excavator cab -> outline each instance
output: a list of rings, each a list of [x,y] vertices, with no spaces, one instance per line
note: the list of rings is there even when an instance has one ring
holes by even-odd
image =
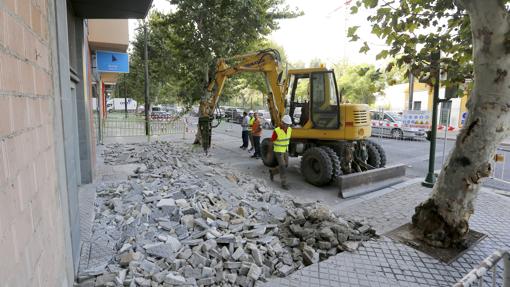
[[[293,70],[289,71],[289,87],[287,97],[290,103],[289,112],[290,116],[294,119],[295,128],[316,129],[340,129],[340,100],[338,94],[334,72],[330,70],[305,69],[307,70]]]

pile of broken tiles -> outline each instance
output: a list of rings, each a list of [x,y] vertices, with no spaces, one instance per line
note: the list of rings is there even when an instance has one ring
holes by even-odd
[[[328,208],[317,203],[306,203],[298,202],[266,186],[264,182],[239,173],[221,163],[189,148],[166,142],[145,144],[111,145],[105,151],[105,162],[111,164],[139,163],[145,166],[136,169],[128,181],[101,185],[97,190],[96,213],[91,241],[95,243],[104,242],[103,248],[110,248],[111,258],[103,264],[80,272],[81,286],[254,286],[257,281],[264,282],[274,276],[286,276],[297,270],[343,251],[356,249],[359,243],[374,236],[374,231],[365,225],[344,220],[332,214]]]

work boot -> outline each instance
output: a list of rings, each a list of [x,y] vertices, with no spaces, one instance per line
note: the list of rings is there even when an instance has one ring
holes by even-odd
[[[270,180],[273,181],[274,180],[274,176],[272,170],[269,170]]]

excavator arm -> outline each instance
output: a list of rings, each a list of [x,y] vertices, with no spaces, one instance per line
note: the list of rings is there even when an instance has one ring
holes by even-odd
[[[250,72],[263,73],[268,91],[267,101],[272,121],[275,125],[279,125],[280,121],[283,116],[285,111],[284,84],[280,83],[279,71],[280,63],[280,57],[278,51],[271,49],[267,49],[243,55],[236,56],[229,58],[220,58],[217,62],[214,78],[208,84],[206,97],[201,101],[200,106],[199,130],[200,132],[202,145],[206,154],[210,147],[211,141],[212,124],[213,114],[223,90],[226,79],[240,73]],[[227,62],[233,62],[230,66]]]

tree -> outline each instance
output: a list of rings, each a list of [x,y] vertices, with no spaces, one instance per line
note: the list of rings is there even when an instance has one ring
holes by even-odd
[[[288,7],[282,6],[284,0],[258,0],[236,1],[220,0],[212,1],[190,0],[171,0],[170,2],[176,7],[175,12],[161,16],[165,19],[159,24],[165,27],[173,27],[176,36],[175,41],[178,53],[176,57],[181,60],[179,72],[186,81],[187,90],[192,91],[188,96],[192,102],[199,99],[206,94],[204,89],[216,64],[214,60],[220,57],[227,57],[247,52],[252,47],[277,27],[277,20],[296,16],[300,14],[290,11]]]
[[[474,86],[468,102],[468,120],[458,136],[454,148],[442,169],[429,199],[417,206],[412,221],[416,235],[429,244],[440,247],[449,247],[462,244],[469,229],[469,220],[474,211],[473,203],[477,196],[482,178],[489,176],[493,167],[490,162],[500,142],[510,135],[510,77],[507,76],[510,63],[510,34],[509,15],[505,6],[509,1],[497,0],[447,0],[435,1],[415,0],[385,1],[378,5],[378,0],[361,0],[353,7],[351,12],[355,13],[362,7],[375,11],[368,19],[373,26],[372,32],[385,40],[392,47],[379,53],[379,59],[389,56],[398,57],[397,65],[410,67],[414,75],[433,83],[436,79],[430,76],[430,54],[440,49],[444,55],[441,59],[440,66],[432,67],[432,71],[439,68],[447,72],[448,78],[442,85],[451,85],[473,79]],[[358,40],[355,27],[350,27],[349,34],[353,40]],[[370,49],[365,41],[362,51]]]
[[[382,91],[386,85],[384,75],[372,65],[363,64],[363,65],[350,66],[344,65],[341,67],[336,67],[339,71],[339,78],[337,78],[339,89],[343,89],[342,97],[352,103],[367,104],[372,105],[375,101],[375,93]]]

